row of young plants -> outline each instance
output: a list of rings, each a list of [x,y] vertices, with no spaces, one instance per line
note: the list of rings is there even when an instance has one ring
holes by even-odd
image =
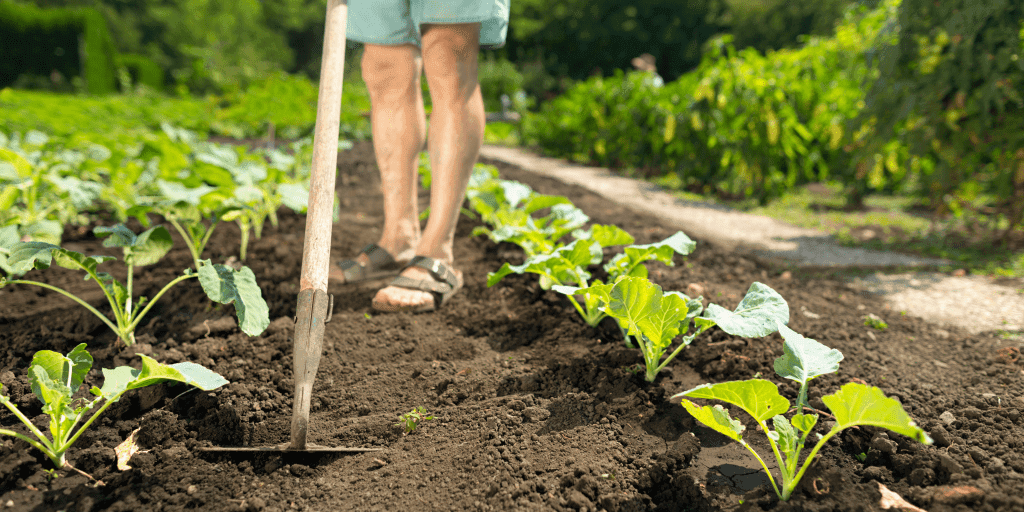
[[[840,431],[858,425],[885,428],[929,445],[933,441],[911,420],[898,401],[885,396],[878,388],[854,382],[843,385],[838,391],[822,399],[832,414],[810,408],[807,397],[808,383],[816,377],[837,371],[843,354],[788,328],[790,309],[783,297],[763,283],[754,282],[733,311],[713,303],[703,306],[703,297],[692,298],[678,291],[667,291],[648,279],[647,261],[671,266],[676,255],[687,256],[697,245],[681,231],[653,244],[634,244],[635,238],[617,226],[594,224],[584,228],[590,218],[565,197],[538,194],[522,183],[499,179],[496,167],[479,165],[471,178],[468,194],[470,208],[487,224],[473,231],[496,242],[511,242],[523,248],[526,260],[517,266],[507,262],[488,276],[488,287],[511,274],[538,274],[540,287],[563,294],[587,325],[595,327],[608,316],[617,322],[627,346],[639,348],[643,356],[645,381],[649,382],[702,333],[715,326],[731,335],[757,339],[779,332],[784,340],[784,353],[773,365],[778,376],[801,384],[796,404],[781,396],[775,383],[762,379],[706,384],[672,396],[699,422],[741,444],[760,462],[780,500],[788,500],[822,446]],[[702,407],[685,398],[718,400],[747,412],[767,436],[782,475],[778,483],[759,454],[741,437],[745,426],[720,405]],[[825,434],[815,433],[815,445],[801,463],[801,454],[822,413],[833,421]],[[622,247],[605,262],[605,248]]]
[[[39,286],[60,293],[96,314],[126,345],[134,344],[134,330],[160,297],[179,282],[196,277],[211,300],[234,306],[241,330],[250,335],[258,335],[269,325],[268,309],[252,271],[240,263],[225,265],[202,258],[205,247],[220,222],[236,222],[241,232],[239,255],[244,262],[250,233],[259,238],[267,221],[276,226],[278,209],[284,205],[300,213],[306,209],[310,142],[307,138],[291,144],[286,151],[267,149],[253,151],[200,141],[194,133],[164,124],[160,132],[148,133],[139,140],[132,136],[113,136],[100,145],[95,138],[49,137],[39,131],[0,137],[0,182],[5,186],[0,196],[0,269],[7,275],[0,278],[0,287],[12,284]],[[133,284],[134,268],[155,264],[170,250],[173,241],[167,226],[151,226],[151,214],[157,215],[183,238],[194,263],[151,297],[135,297]],[[120,248],[127,273],[124,283],[97,268],[115,257],[91,256],[60,247],[64,224],[91,224],[102,211],[113,215],[118,224],[93,229],[107,247]],[[101,288],[112,311],[108,315],[68,291],[43,282],[18,278],[32,269],[48,269],[52,264],[83,272]],[[122,223],[134,217],[147,229],[138,235]]]
[[[159,299],[173,286],[188,279],[198,279],[206,295],[215,302],[233,305],[242,331],[254,337],[269,326],[269,309],[251,269],[241,265],[215,264],[201,254],[219,222],[237,222],[243,233],[240,254],[244,260],[248,234],[252,230],[258,238],[266,221],[277,224],[277,209],[283,205],[302,212],[307,198],[308,169],[298,162],[308,162],[309,140],[292,144],[287,152],[276,150],[247,152],[243,149],[200,142],[194,133],[164,125],[162,132],[147,133],[139,140],[133,135],[112,136],[100,145],[95,137],[51,137],[36,131],[8,136],[0,134],[0,256],[0,288],[10,284],[37,286],[58,292],[94,313],[127,345],[134,344],[136,327]],[[103,386],[90,388],[91,398],[76,397],[94,361],[83,343],[64,355],[46,349],[35,354],[28,370],[29,383],[49,420],[48,434],[34,424],[0,388],[0,402],[23,424],[28,433],[0,427],[0,433],[22,440],[45,454],[58,470],[68,465],[65,454],[106,409],[128,391],[163,382],[179,382],[207,391],[226,385],[227,379],[200,365],[187,361],[166,366],[143,354],[141,369],[126,366],[103,370]],[[150,298],[135,296],[132,283],[136,268],[157,263],[172,247],[171,231],[162,225],[151,226],[150,214],[158,215],[183,237],[194,263]],[[102,212],[110,213],[120,222],[112,226],[97,226],[93,231],[105,247],[120,248],[127,279],[123,282],[98,267],[119,258],[85,254],[60,247],[64,224],[89,224]],[[47,269],[53,265],[83,272],[100,287],[110,307],[109,315],[70,292],[45,282],[17,278],[30,271]],[[149,229],[137,234],[122,223],[133,217]]]

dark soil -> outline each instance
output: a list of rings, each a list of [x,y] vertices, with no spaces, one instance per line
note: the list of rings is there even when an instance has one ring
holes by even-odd
[[[0,445],[0,510],[136,511],[433,510],[880,510],[879,482],[926,510],[1024,510],[1023,362],[1018,349],[999,337],[944,330],[886,309],[882,300],[857,293],[840,282],[782,272],[698,241],[698,250],[672,267],[650,264],[650,278],[669,290],[681,290],[733,308],[753,281],[763,281],[789,300],[792,328],[846,354],[839,373],[814,380],[811,405],[852,379],[860,379],[897,398],[937,442],[931,448],[874,428],[852,429],[831,441],[790,502],[778,503],[750,453],[697,424],[670,396],[704,382],[763,377],[773,380],[792,401],[798,389],[774,375],[771,362],[781,354],[781,337],[742,340],[713,329],[693,343],[653,385],[631,371],[642,359],[638,350],[625,348],[614,324],[588,329],[561,295],[540,290],[534,276],[512,276],[488,289],[485,276],[506,261],[522,261],[518,248],[469,237],[475,221],[461,219],[455,260],[466,276],[466,287],[441,311],[430,314],[377,314],[369,303],[380,283],[332,287],[335,301],[312,403],[311,441],[328,446],[378,447],[382,451],[347,455],[209,455],[197,449],[202,446],[273,445],[288,440],[292,402],[292,334],[305,218],[282,212],[280,226],[251,243],[248,259],[270,307],[272,323],[265,333],[251,339],[235,327],[233,307],[211,304],[195,280],[183,282],[162,299],[142,323],[135,348],[114,347],[114,335],[96,318],[56,293],[18,285],[0,290],[0,378],[4,391],[41,427],[45,419],[24,375],[35,350],[66,351],[86,341],[97,361],[86,384],[101,383],[100,368],[139,363],[138,352],[168,363],[191,360],[222,373],[231,384],[209,393],[166,384],[126,394],[69,452],[70,463],[105,483],[101,487],[69,469],[49,477],[50,461],[22,442],[5,436]],[[349,257],[378,237],[382,221],[378,178],[370,143],[362,143],[339,157],[342,217],[333,234],[335,257]],[[540,192],[566,195],[598,222],[618,224],[647,244],[672,234],[658,219],[625,210],[583,190],[500,165],[504,177],[523,181]],[[138,270],[136,292],[150,296],[192,262],[178,239],[174,250],[158,264]],[[25,276],[80,291],[102,310],[103,297],[72,271],[52,269]],[[205,256],[221,263],[237,252],[238,230],[221,224]],[[139,452],[126,472],[116,469],[113,448],[138,428]],[[67,246],[90,253],[108,252],[87,230],[68,231]],[[397,424],[400,415],[422,405],[433,417],[407,436]],[[755,426],[748,424],[746,437],[767,461],[772,457]],[[863,325],[868,312],[883,318],[890,327],[882,332]],[[21,428],[4,408],[0,420],[6,428]]]

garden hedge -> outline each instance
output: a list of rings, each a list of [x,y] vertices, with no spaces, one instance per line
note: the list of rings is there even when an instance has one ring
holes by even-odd
[[[3,43],[0,47],[0,87],[10,85],[23,73],[47,76],[55,69],[67,77],[80,76],[83,80],[87,91],[94,94],[115,92],[115,59],[116,51],[106,23],[100,12],[90,8],[42,9],[32,6],[0,2],[0,39]]]

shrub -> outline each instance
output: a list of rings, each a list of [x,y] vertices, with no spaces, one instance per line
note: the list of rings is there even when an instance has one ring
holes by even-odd
[[[5,2],[0,4],[0,32],[3,36],[3,43],[0,47],[0,88],[13,83],[20,75],[27,74],[49,76],[54,69],[67,77],[81,76],[87,91],[94,94],[115,92],[115,49],[105,21],[97,10],[86,8],[62,9],[42,9],[29,5],[22,5]],[[80,63],[80,55],[85,55],[85,61]]]
[[[880,144],[894,137],[907,145],[914,157],[916,176],[914,190],[933,208],[958,213],[972,205],[979,211],[998,214],[1004,237],[1024,223],[1024,88],[1024,4],[1016,0],[994,0],[986,2],[963,0],[904,0],[893,23],[900,28],[883,33],[875,46],[881,76],[867,95],[862,119],[877,123],[877,132],[862,142],[859,160],[870,165],[870,156]]]

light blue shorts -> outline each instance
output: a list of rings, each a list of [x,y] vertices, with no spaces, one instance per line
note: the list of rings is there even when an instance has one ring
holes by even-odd
[[[479,44],[483,49],[503,47],[505,42],[509,19],[510,0],[349,0],[348,5],[347,38],[357,42],[386,45],[414,44],[421,47],[420,24],[471,23],[481,23]]]

